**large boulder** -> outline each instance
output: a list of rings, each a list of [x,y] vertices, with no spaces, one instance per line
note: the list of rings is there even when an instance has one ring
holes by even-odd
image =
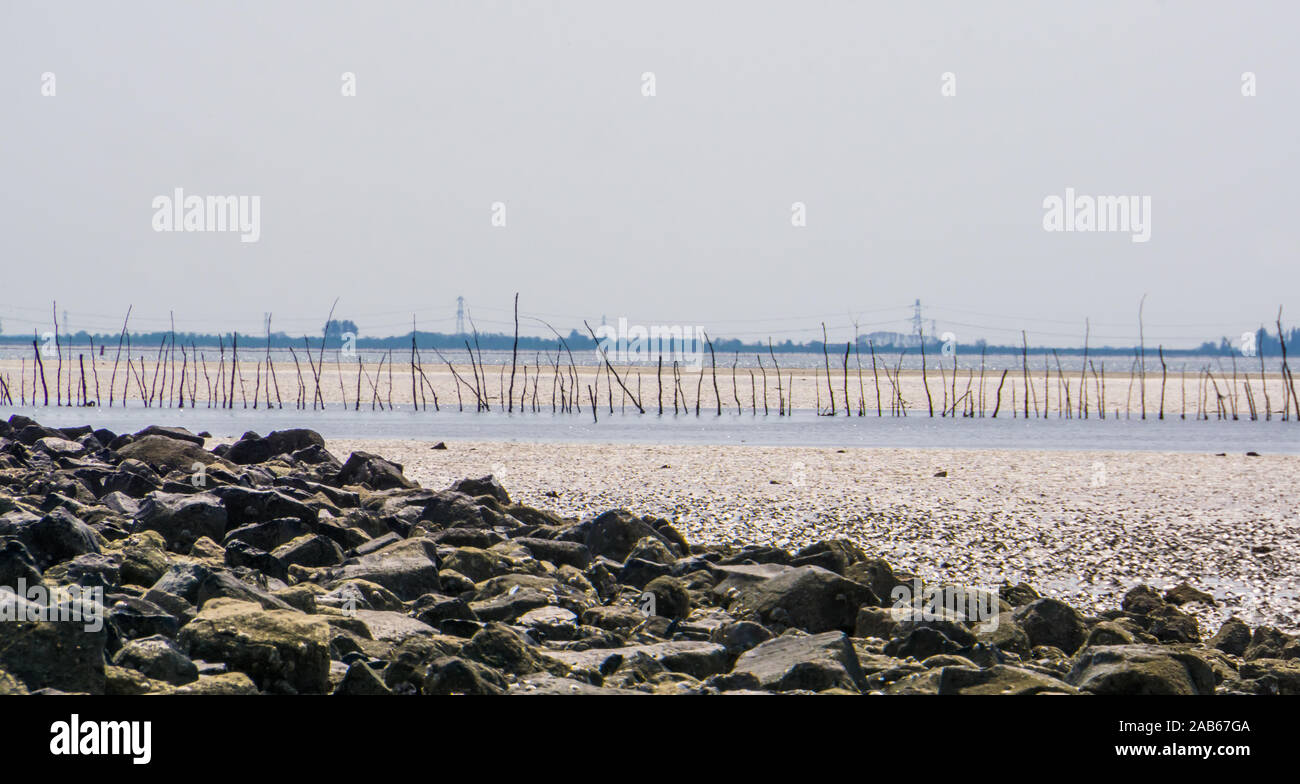
[[[546,651],[547,656],[565,663],[574,671],[593,670],[604,672],[614,672],[622,662],[633,659],[636,655],[645,655],[663,665],[668,671],[684,673],[700,680],[716,674],[727,672],[730,664],[730,657],[724,645],[706,642],[683,640],[609,648],[596,648],[580,651]],[[620,657],[611,663],[610,657]]]
[[[421,689],[421,694],[432,695],[448,695],[452,694],[473,695],[495,695],[504,694],[510,686],[509,682],[501,673],[481,663],[459,657],[445,656],[434,660],[426,670]]]
[[[138,440],[150,436],[160,436],[174,439],[190,443],[200,447],[204,446],[205,439],[182,427],[171,427],[150,425],[134,434],[134,438]]]
[[[472,636],[461,650],[461,656],[505,673],[520,675],[543,671],[561,674],[567,669],[565,665],[544,655],[537,649],[529,644],[522,635],[505,625],[493,621]]]
[[[258,604],[268,610],[289,610],[293,607],[285,601],[255,586],[241,580],[225,569],[210,570],[201,580],[195,592],[195,604],[202,608],[210,601],[216,599],[233,599]]]
[[[592,558],[590,550],[583,543],[526,537],[520,537],[512,540],[528,549],[536,560],[549,561],[557,566],[569,565],[579,569],[585,569],[590,565]]]
[[[1212,668],[1205,659],[1183,646],[1135,644],[1092,647],[1079,652],[1066,680],[1083,691],[1098,694],[1153,695],[1189,695],[1214,693],[1216,683]]]
[[[383,683],[381,678],[363,661],[356,660],[350,665],[343,679],[332,693],[336,695],[346,695],[369,696],[390,695],[394,692]]]
[[[1126,612],[1138,615],[1145,615],[1165,605],[1165,599],[1158,590],[1150,586],[1143,584],[1130,589],[1122,599],[1121,608]]]
[[[159,605],[145,599],[131,596],[119,596],[109,610],[108,621],[121,639],[128,640],[162,635],[170,638],[175,636],[181,625],[181,620]]]
[[[117,450],[119,455],[124,458],[139,460],[163,475],[174,470],[188,473],[197,462],[205,465],[220,464],[226,466],[230,464],[191,442],[163,435],[148,435],[133,441]]]
[[[312,450],[311,454],[304,455],[310,458],[307,462],[319,463],[332,461],[333,457],[324,452],[325,442],[318,432],[302,428],[274,431],[264,438],[253,432],[247,432],[226,450],[225,457],[234,463],[245,465],[265,462],[277,456],[290,455],[303,450]]]
[[[1052,598],[1041,598],[1017,609],[1013,616],[1016,623],[1027,635],[1031,646],[1053,646],[1071,655],[1081,648],[1087,637],[1087,631],[1081,615],[1077,611],[1060,601]]]
[[[105,647],[108,636],[101,610],[80,599],[56,600],[54,608],[23,598],[4,588],[0,588],[0,668],[18,679],[31,691],[47,688],[68,692],[103,694],[105,689]]]
[[[844,539],[818,541],[799,550],[791,559],[791,565],[797,566],[812,565],[819,566],[847,577],[845,570],[852,564],[865,560],[869,557],[857,544]]]
[[[60,506],[35,522],[20,527],[17,531],[17,536],[25,545],[39,567],[43,569],[84,554],[101,552],[100,538],[95,531],[66,508]]]
[[[1242,656],[1249,645],[1251,640],[1251,632],[1248,626],[1237,617],[1232,616],[1225,621],[1218,631],[1208,642],[1208,646],[1236,656]]]
[[[199,675],[197,666],[172,640],[164,636],[158,635],[132,640],[122,647],[113,658],[114,665],[135,670],[153,679],[163,681],[173,685],[182,685],[197,680]]]
[[[645,521],[625,510],[618,509],[609,511],[573,527],[565,535],[565,539],[574,534],[583,535],[583,542],[591,554],[606,557],[619,562],[625,561],[639,541],[646,536],[658,538],[672,549],[675,545]]]
[[[1077,694],[1078,690],[1065,682],[1039,672],[1007,665],[995,665],[984,669],[965,666],[944,666],[906,677],[890,685],[886,690],[889,694],[917,694],[1012,695],[1055,694]]]
[[[491,496],[502,504],[510,504],[511,500],[506,490],[493,474],[481,478],[475,479],[468,478],[460,480],[453,485],[451,489],[457,492],[463,493],[472,497],[485,496]]]
[[[42,574],[36,559],[19,538],[0,538],[0,588],[5,586],[17,588],[21,580],[23,585],[35,585],[42,582]]]
[[[226,663],[229,668],[245,673],[265,692],[323,694],[329,691],[329,644],[331,628],[324,618],[286,610],[263,610],[260,605],[232,599],[219,598],[209,601],[195,619],[181,629],[180,640],[193,658]]]
[[[112,552],[120,558],[120,579],[122,583],[140,586],[152,586],[169,568],[165,537],[155,531],[146,531],[130,535],[125,539],[112,543]]]
[[[384,490],[398,488],[412,488],[419,487],[416,483],[404,477],[401,465],[364,451],[352,452],[336,477],[336,483],[340,485],[364,485],[376,490]]]
[[[292,565],[311,567],[333,566],[342,563],[344,559],[342,550],[337,543],[322,535],[304,535],[288,542],[272,551],[270,555],[286,568]]]
[[[325,448],[325,441],[321,435],[315,431],[303,428],[295,428],[286,430],[272,431],[265,439],[270,445],[274,454],[289,454],[312,447]]]
[[[244,434],[239,440],[231,444],[224,451],[223,455],[227,460],[240,465],[248,465],[265,462],[275,456],[275,452],[267,440],[254,433],[249,432]]]
[[[158,473],[144,462],[134,459],[123,459],[115,471],[93,466],[85,467],[75,470],[74,475],[88,485],[95,495],[102,498],[112,494],[120,494],[131,499],[142,499],[150,492],[161,487],[163,483]],[[121,502],[110,502],[115,505]]]
[[[853,632],[859,608],[865,605],[878,605],[879,600],[869,587],[851,581],[818,566],[786,567],[776,576],[740,587],[738,596],[728,609],[736,617],[753,614],[766,625],[798,628],[814,634],[835,630]]]
[[[37,450],[43,452],[53,459],[57,459],[62,457],[75,458],[83,456],[87,451],[86,447],[80,443],[63,438],[46,437],[38,440],[34,445]]]
[[[162,536],[168,549],[177,552],[187,553],[197,539],[205,536],[216,541],[222,541],[228,524],[227,510],[218,497],[210,493],[198,493],[190,494],[155,491],[146,496],[136,519],[135,531],[155,531]]]
[[[236,527],[228,531],[223,542],[227,546],[236,541],[241,541],[255,548],[268,552],[297,538],[311,533],[309,526],[297,517],[282,517],[259,523],[253,523]]]
[[[318,514],[316,510],[282,491],[273,489],[253,489],[235,486],[220,486],[210,492],[223,503],[227,511],[230,526],[235,528],[287,517],[297,518],[309,524],[317,522]]]
[[[693,602],[689,592],[680,578],[668,576],[661,576],[650,580],[644,587],[643,596],[648,593],[654,597],[654,614],[672,619],[684,619],[690,614]]]
[[[410,539],[400,541],[376,551],[351,560],[338,567],[328,567],[321,570],[322,577],[329,581],[340,581],[358,579],[375,583],[391,591],[404,601],[413,600],[426,593],[437,593],[441,587],[439,579],[436,547],[432,541],[425,539]]]
[[[860,691],[866,686],[866,680],[855,651],[847,636],[843,632],[834,631],[813,635],[789,634],[764,642],[741,655],[733,668],[732,673],[751,673],[765,689],[779,691],[802,690],[819,691],[832,688]]]
[[[1270,658],[1260,658],[1243,663],[1239,673],[1241,678],[1255,683],[1260,687],[1257,693],[1272,694],[1287,696],[1300,696],[1300,661],[1293,659],[1286,660]]]

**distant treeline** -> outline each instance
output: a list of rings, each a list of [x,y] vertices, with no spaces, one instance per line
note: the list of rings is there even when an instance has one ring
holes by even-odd
[[[170,344],[229,350],[237,344],[240,351],[266,350],[268,339],[265,334],[225,333],[218,334],[185,332],[155,331],[151,332],[130,332],[123,341],[129,340],[133,352]],[[465,350],[467,344],[477,350],[512,351],[516,338],[513,334],[497,333],[462,334],[416,331],[414,336],[418,349]],[[1208,341],[1193,349],[1162,349],[1169,356],[1208,355],[1229,355],[1241,352],[1241,338],[1222,337],[1218,342]],[[57,340],[64,346],[103,346],[106,354],[115,351],[121,334],[92,334],[80,331],[75,333],[60,333]],[[788,340],[770,342],[770,350],[780,353],[802,353],[843,352],[845,343],[814,341],[798,343]],[[359,350],[410,350],[413,333],[384,337],[356,337],[353,346]],[[769,351],[769,342],[748,342],[720,337],[712,339],[713,348],[719,355],[765,353]],[[321,347],[321,336],[292,336],[284,332],[272,332],[269,339],[272,349]],[[1022,352],[1022,345],[996,345],[979,341],[954,345],[958,353],[1017,354]],[[517,338],[519,352],[564,350],[558,337],[521,336]],[[1273,357],[1281,354],[1278,337],[1261,328],[1255,332],[1256,350]],[[0,335],[0,345],[17,346],[52,342],[52,333],[46,332],[36,335]],[[592,351],[596,347],[592,337],[575,329],[562,338],[569,351]],[[1132,355],[1138,347],[1088,346],[1089,355]],[[1082,355],[1085,348],[1029,345],[1030,352],[1054,351],[1062,355]],[[908,353],[919,353],[920,348],[913,339],[910,345],[875,344],[875,350],[884,353],[896,353],[905,348]],[[344,346],[344,339],[332,329],[326,339],[325,348],[330,351]],[[926,336],[925,352],[939,354],[944,346],[944,341]],[[1288,347],[1300,346],[1300,328],[1294,328],[1285,334]],[[868,351],[868,338],[864,336],[858,340],[861,351]],[[666,353],[677,347],[666,342],[662,349]],[[1157,350],[1157,343],[1146,344],[1147,352]],[[688,338],[685,347],[687,351],[696,350]]]

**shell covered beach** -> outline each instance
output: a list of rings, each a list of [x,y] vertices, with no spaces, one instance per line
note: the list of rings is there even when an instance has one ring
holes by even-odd
[[[992,587],[1021,580],[1084,611],[1117,607],[1127,590],[1140,583],[1168,589],[1184,581],[1216,597],[1216,605],[1187,604],[1205,629],[1216,629],[1229,615],[1293,631],[1300,627],[1300,515],[1292,493],[1300,471],[1300,456],[1072,451],[812,448],[796,447],[506,443],[451,441],[443,451],[427,441],[336,439],[329,445],[343,455],[356,449],[375,452],[404,465],[406,475],[428,487],[445,487],[462,477],[495,474],[519,501],[578,517],[618,507],[671,520],[692,542],[769,544],[793,550],[822,539],[846,538],[902,569],[959,585]]]

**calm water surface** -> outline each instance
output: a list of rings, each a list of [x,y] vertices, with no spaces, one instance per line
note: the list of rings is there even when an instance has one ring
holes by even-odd
[[[593,423],[588,408],[581,414],[436,412],[345,410],[338,406],[321,411],[231,409],[60,408],[0,407],[0,418],[17,412],[54,427],[88,424],[131,433],[151,424],[174,425],[234,438],[249,430],[263,434],[276,429],[305,426],[328,438],[688,444],[793,446],[1146,451],[1300,453],[1300,424],[1293,421],[1222,421],[1111,419],[946,419],[925,417],[827,417],[800,410],[788,417],[743,414],[662,416],[598,412],[599,422]]]

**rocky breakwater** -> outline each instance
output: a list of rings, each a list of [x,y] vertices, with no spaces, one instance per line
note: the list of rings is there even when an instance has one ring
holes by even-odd
[[[1023,584],[998,588],[984,616],[893,601],[917,580],[846,540],[820,542],[793,553],[765,546],[693,546],[667,521],[614,509],[576,521],[514,502],[495,478],[465,479],[442,491],[421,488],[403,476],[402,466],[361,451],[339,461],[312,430],[287,430],[206,449],[203,436],[164,426],[124,435],[86,427],[53,429],[14,415],[0,429],[0,693],[667,694],[806,692],[842,694],[1128,694],[1300,694],[1300,641],[1269,627],[1252,628],[1233,618],[1209,638],[1182,605],[1214,599],[1185,584],[1165,593],[1144,586],[1129,592],[1120,608],[1090,617]]]

